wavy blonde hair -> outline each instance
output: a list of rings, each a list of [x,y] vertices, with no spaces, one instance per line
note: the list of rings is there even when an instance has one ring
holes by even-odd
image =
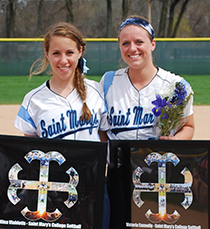
[[[85,45],[86,45],[80,32],[76,27],[71,24],[65,22],[61,22],[55,24],[50,27],[44,38],[44,48],[47,53],[49,50],[50,43],[52,35],[53,36],[57,36],[66,37],[76,42],[77,47],[79,51],[82,49],[82,54],[84,53],[85,49]],[[77,90],[83,102],[82,113],[83,111],[81,118],[80,116],[80,120],[84,119],[87,121],[91,118],[92,114],[86,103],[86,89],[84,84],[84,80],[82,72],[82,70],[78,65],[75,71],[75,75],[74,82]],[[45,55],[43,58],[40,58],[35,61],[32,65],[30,69],[30,78],[34,75],[38,75],[45,71],[49,65],[48,59],[47,59]],[[49,73],[52,74],[52,71]]]

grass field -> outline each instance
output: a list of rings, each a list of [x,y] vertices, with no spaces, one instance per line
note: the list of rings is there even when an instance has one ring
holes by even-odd
[[[45,81],[51,77],[41,76],[34,76],[29,82],[29,78],[25,76],[0,76],[0,104],[21,104],[23,98],[26,93],[34,88],[38,87],[40,85]],[[186,75],[188,76],[183,76],[191,85],[194,91],[194,105],[210,105],[210,75],[200,75],[202,76],[194,75]],[[88,76],[87,78],[98,81],[100,81],[101,76]]]

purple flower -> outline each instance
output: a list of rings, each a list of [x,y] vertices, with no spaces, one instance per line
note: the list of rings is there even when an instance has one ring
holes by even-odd
[[[160,95],[156,95],[156,100],[152,101],[152,104],[156,106],[152,109],[153,114],[157,117],[160,116],[161,112],[161,109],[167,105],[168,104],[165,99],[162,99]]]
[[[164,119],[168,119],[169,117],[170,116],[166,113],[160,118]]]
[[[176,131],[177,131],[180,123],[180,121],[183,116],[183,111],[192,93],[191,92],[188,96],[187,89],[184,84],[180,82],[176,82],[174,86],[175,86],[175,90],[170,90],[168,96],[165,92],[164,97],[160,95],[156,95],[156,98],[152,103],[154,106],[152,110],[153,114],[156,118],[156,122],[155,125],[158,130],[158,134],[161,136],[169,136],[170,133],[171,135],[171,130]]]
[[[161,115],[161,109],[159,108],[154,107],[152,110],[153,114],[157,117]]]
[[[171,103],[176,103],[177,106],[182,105],[183,105],[183,103],[187,95],[187,91],[185,89],[185,85],[180,82],[178,82],[177,84],[176,82],[176,87],[174,91],[174,95],[172,99],[171,98]]]

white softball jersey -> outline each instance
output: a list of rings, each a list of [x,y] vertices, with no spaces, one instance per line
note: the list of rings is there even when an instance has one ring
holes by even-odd
[[[177,75],[173,74],[168,71],[158,68],[157,73],[150,83],[139,91],[134,87],[128,75],[128,67],[126,68],[120,69],[115,72],[108,72],[104,74],[101,80],[101,83],[104,89],[105,99],[106,104],[108,112],[108,119],[110,130],[107,132],[109,139],[134,140],[146,140],[152,138],[157,138],[158,134],[155,130],[155,120],[156,118],[153,113],[151,109],[155,106],[150,102],[156,100],[156,94],[168,88],[173,81],[180,82],[180,81],[184,84],[189,86],[190,91],[194,92],[188,83],[181,77]],[[193,97],[192,95],[184,111],[184,117],[190,116],[193,112]]]
[[[83,103],[81,98],[76,89],[75,89],[65,98],[55,93],[47,87],[47,82],[43,83],[42,85],[26,94],[14,122],[15,127],[17,128],[25,134],[30,135],[36,135],[43,138],[57,138],[77,140],[84,140],[99,141],[100,139],[98,134],[98,130],[106,131],[108,128],[106,109],[103,96],[103,88],[99,83],[92,80],[84,79],[87,97],[86,98],[86,102],[92,114],[91,119],[87,121],[85,120],[80,120],[82,113],[82,109]]]

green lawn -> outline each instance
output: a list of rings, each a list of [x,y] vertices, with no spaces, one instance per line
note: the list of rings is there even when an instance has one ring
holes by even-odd
[[[31,80],[29,82],[29,78],[25,76],[0,76],[0,104],[21,104],[22,101],[25,94],[32,89],[39,86],[40,85],[45,81],[51,77],[41,76],[33,76]],[[192,76],[183,76],[191,85],[194,91],[194,105],[210,105],[210,75],[202,75],[200,76],[194,75]],[[88,76],[88,78],[93,80],[100,81],[101,76]]]
[[[190,76],[183,76],[191,85],[194,91],[194,105],[210,105],[210,75],[192,75]]]

